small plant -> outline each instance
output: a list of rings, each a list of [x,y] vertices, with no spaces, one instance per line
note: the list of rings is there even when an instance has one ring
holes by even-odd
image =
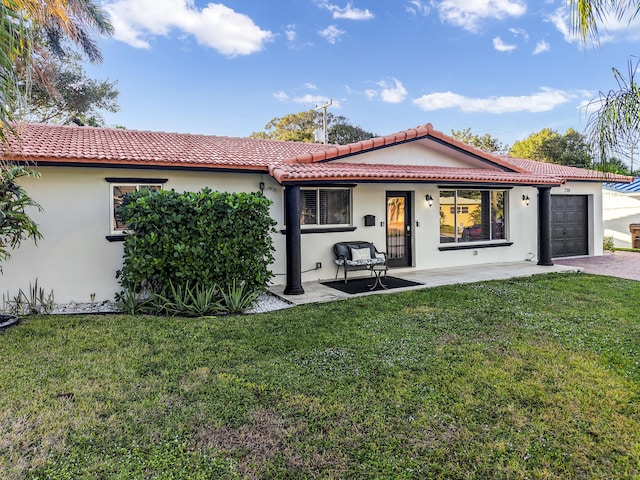
[[[146,313],[150,304],[149,296],[145,294],[135,292],[131,290],[126,290],[116,294],[116,304],[117,308],[125,313],[132,315],[140,313]]]
[[[198,285],[190,288],[189,284],[175,286],[170,282],[169,291],[165,293],[152,295],[151,303],[155,312],[173,315],[199,316],[212,315],[219,313],[222,309],[219,296],[216,287],[209,287]]]
[[[614,237],[612,236],[605,236],[603,239],[603,247],[604,251],[608,251],[612,252],[615,250]]]
[[[16,295],[12,298],[9,292],[3,295],[3,310],[13,315],[46,314],[51,314],[55,306],[53,289],[47,294],[43,288],[38,285],[38,279],[36,279],[34,284],[30,284],[26,294],[21,288]]]
[[[241,313],[247,310],[255,301],[260,293],[260,291],[253,289],[245,282],[239,282],[235,279],[233,279],[232,283],[228,285],[226,289],[220,289],[220,294],[222,298],[222,309],[228,313]]]

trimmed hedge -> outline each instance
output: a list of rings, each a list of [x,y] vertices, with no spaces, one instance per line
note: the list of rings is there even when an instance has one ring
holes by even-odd
[[[178,193],[172,190],[153,191],[141,190],[127,195],[119,212],[128,227],[135,232],[128,235],[124,244],[124,266],[116,274],[124,291],[158,293],[163,292],[171,285],[186,285],[225,286],[235,281],[244,283],[252,290],[263,290],[272,276],[268,266],[274,261],[274,249],[271,234],[274,230],[275,221],[269,216],[270,200],[257,193],[222,193],[205,188],[198,192]]]

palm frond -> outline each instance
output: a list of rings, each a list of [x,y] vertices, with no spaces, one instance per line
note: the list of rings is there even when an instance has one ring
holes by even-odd
[[[634,62],[630,60],[628,66],[628,74],[626,78],[621,72],[614,68],[613,73],[619,88],[608,92],[600,92],[598,99],[591,102],[590,106],[599,108],[590,115],[587,125],[587,137],[594,151],[598,155],[601,164],[605,166],[609,158],[626,155],[626,150],[640,140],[640,86],[636,81],[635,76],[640,65],[640,61]]]

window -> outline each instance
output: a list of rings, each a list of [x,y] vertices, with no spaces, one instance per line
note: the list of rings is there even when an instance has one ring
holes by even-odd
[[[507,197],[507,190],[442,190],[440,194],[440,243],[483,242],[501,240],[506,240],[506,228],[505,201]]]
[[[457,209],[457,213],[465,213],[465,214],[469,213],[469,207],[467,206],[458,206]],[[450,207],[450,213],[453,214],[456,212],[456,207],[452,207],[454,206]]]
[[[162,183],[140,183],[136,184],[130,183],[110,183],[110,189],[111,207],[110,212],[111,234],[123,234],[127,232],[126,226],[117,210],[122,204],[124,197],[128,194],[138,190],[146,190],[157,191],[162,189]]]
[[[300,196],[301,211],[300,222],[301,226],[310,225],[316,226],[321,225],[351,225],[351,189],[329,188],[325,189],[300,189]]]

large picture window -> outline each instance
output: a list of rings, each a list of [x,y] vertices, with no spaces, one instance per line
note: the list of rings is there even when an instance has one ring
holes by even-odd
[[[300,189],[300,199],[301,209],[300,224],[304,226],[310,225],[315,226],[323,225],[327,226],[342,226],[351,224],[351,189],[329,188],[320,188],[318,189]]]
[[[127,228],[117,210],[122,204],[124,197],[128,194],[138,190],[146,190],[157,191],[162,189],[162,184],[147,183],[110,183],[110,191],[111,205],[110,212],[111,234],[123,234],[127,232]]]
[[[506,222],[505,207],[507,196],[507,190],[441,190],[440,195],[440,243],[449,243],[501,241],[506,240]]]

